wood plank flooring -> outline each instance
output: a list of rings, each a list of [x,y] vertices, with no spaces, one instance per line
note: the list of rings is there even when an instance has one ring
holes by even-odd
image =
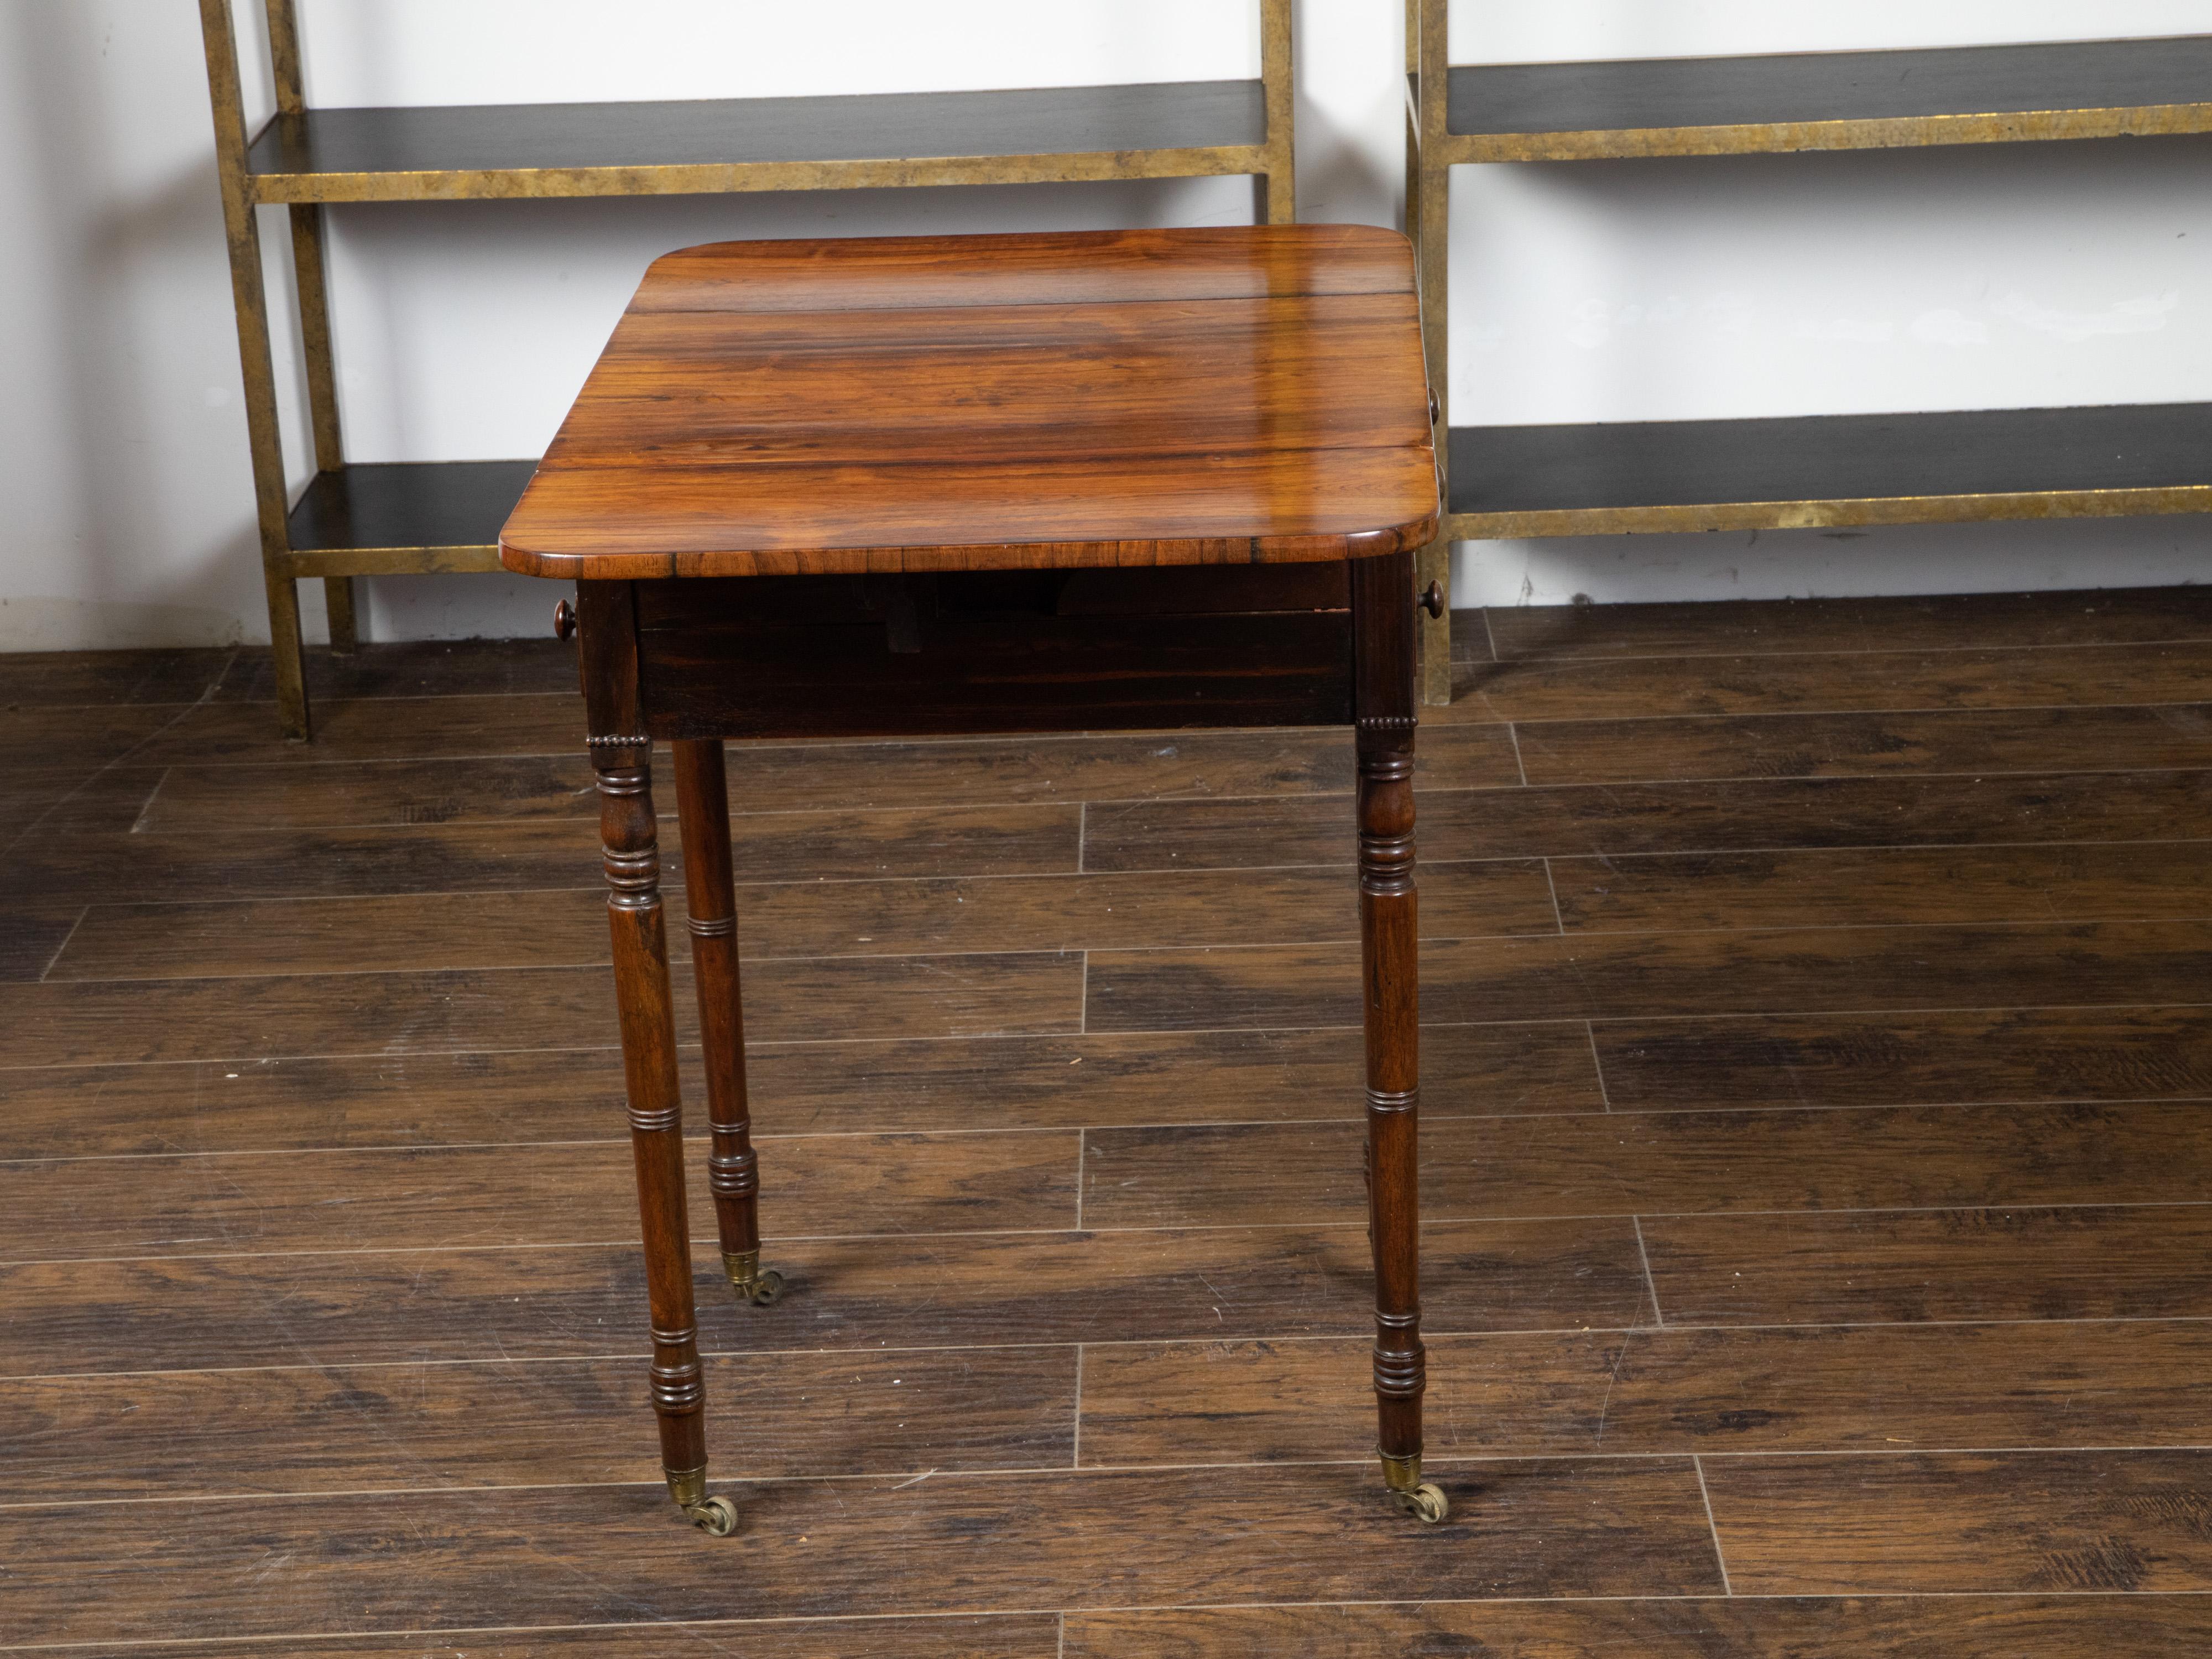
[[[319,742],[278,741],[264,654],[189,650],[0,659],[0,1649],[111,1656],[750,1655],[1079,1659],[1495,1653],[1778,1659],[2163,1656],[2212,1650],[2212,594],[2191,590],[1464,613],[1457,702],[1421,731],[1425,1249],[1431,1462],[1454,1514],[1424,1530],[1383,1508],[1372,1462],[1348,740],[1334,731],[755,747],[730,761],[768,1253],[792,1285],[773,1310],[736,1307],[714,1275],[701,1143],[692,1157],[714,1477],[742,1514],[731,1541],[683,1527],[659,1486],[590,786],[568,652],[550,641],[377,647],[313,660]]]

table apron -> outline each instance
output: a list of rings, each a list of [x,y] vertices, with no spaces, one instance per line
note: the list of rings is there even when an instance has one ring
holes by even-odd
[[[628,606],[586,605],[586,612],[635,618],[636,708],[651,738],[818,738],[1351,724],[1354,710],[1352,621],[1344,564],[957,574],[932,576],[763,578],[635,583]]]

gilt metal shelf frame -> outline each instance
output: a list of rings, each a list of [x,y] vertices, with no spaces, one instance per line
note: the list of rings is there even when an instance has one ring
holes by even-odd
[[[497,571],[496,533],[536,465],[532,460],[360,465],[345,461],[332,350],[324,209],[337,204],[658,195],[1248,175],[1255,179],[1258,217],[1274,224],[1295,219],[1291,0],[1259,0],[1262,71],[1257,80],[950,93],[428,108],[313,109],[307,106],[296,0],[264,0],[276,110],[258,133],[248,130],[232,0],[200,0],[255,484],[257,526],[270,611],[280,719],[288,736],[305,739],[312,729],[301,642],[298,581],[322,579],[333,646],[349,650],[361,635],[352,579],[363,575]],[[291,501],[279,423],[270,315],[257,210],[288,208],[315,474],[298,501]]]
[[[1419,556],[1420,581],[1449,580],[1448,549],[1453,540],[1644,532],[1804,527],[2212,512],[2212,404],[1510,427],[1450,427],[1447,376],[1449,169],[1466,164],[1732,155],[2159,136],[2212,131],[2212,36],[1861,52],[1453,67],[1447,58],[1449,0],[1407,0],[1407,227],[1419,251],[1425,345],[1438,401],[1438,453],[1446,472],[1446,510],[1438,541]],[[1449,701],[1449,617],[1423,623],[1423,701]]]

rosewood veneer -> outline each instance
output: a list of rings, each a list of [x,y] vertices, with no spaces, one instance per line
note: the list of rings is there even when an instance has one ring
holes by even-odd
[[[734,1528],[734,1506],[708,1492],[674,1036],[651,772],[654,744],[672,741],[707,1066],[712,1185],[726,1273],[742,1298],[770,1303],[782,1281],[760,1265],[723,752],[726,739],[1352,724],[1355,739],[1380,1455],[1389,1492],[1425,1521],[1443,1518],[1444,1495],[1422,1480],[1416,1181],[1417,1041],[1413,554],[1435,536],[1439,498],[1410,246],[1395,234],[1356,227],[1278,226],[1168,231],[723,244],[674,252],[653,264],[501,537],[507,568],[578,584],[573,613],[597,778],[653,1337],[652,1387],[672,1496],[712,1533]],[[866,1010],[823,1010],[834,1030],[864,1033]]]

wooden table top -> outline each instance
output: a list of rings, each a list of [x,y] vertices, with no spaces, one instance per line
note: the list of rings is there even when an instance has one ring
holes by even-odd
[[[655,261],[501,535],[501,562],[527,574],[589,580],[1326,560],[1400,552],[1432,539],[1439,507],[1410,246],[1396,233],[1352,226],[1283,226],[1017,235],[726,243],[681,251]]]

